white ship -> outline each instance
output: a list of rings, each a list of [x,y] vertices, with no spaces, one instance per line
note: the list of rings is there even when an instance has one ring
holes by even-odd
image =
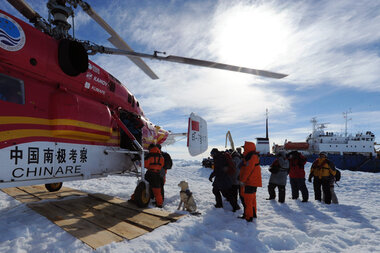
[[[338,134],[331,132],[325,132],[324,129],[326,128],[325,124],[318,124],[318,123],[315,117],[310,121],[313,125],[313,130],[311,134],[307,137],[306,142],[308,145],[308,151],[312,154],[318,153],[323,151],[332,154],[338,154],[342,155],[347,154],[361,154],[367,156],[376,156],[375,147],[374,148],[375,140],[375,136],[372,132],[368,131],[364,134],[365,133],[358,133],[354,135],[350,134],[349,136],[347,133],[347,127],[344,134]]]
[[[320,152],[324,152],[328,153],[328,159],[334,163],[337,168],[357,171],[376,172],[380,172],[380,157],[378,157],[375,148],[375,135],[370,131],[363,133],[351,134],[347,134],[347,113],[344,113],[346,121],[345,128],[345,132],[341,134],[330,132],[325,132],[327,122],[318,124],[316,118],[312,118],[311,122],[313,126],[312,133],[306,138],[306,142],[295,142],[285,141],[284,145],[280,145],[274,144],[273,151],[276,155],[282,150],[288,153],[292,151],[298,151],[305,155],[309,162],[314,162]],[[265,165],[270,165],[273,161],[270,158],[266,159],[260,160],[260,164]]]
[[[281,150],[288,152],[296,150],[306,155],[318,154],[323,151],[329,154],[342,155],[363,155],[367,157],[375,157],[377,154],[375,148],[375,136],[370,130],[365,133],[358,133],[354,135],[351,134],[347,134],[347,112],[345,116],[346,121],[344,134],[339,134],[331,132],[325,132],[327,122],[318,124],[318,120],[314,117],[311,121],[313,129],[311,134],[306,138],[306,142],[297,142],[285,141],[284,145],[273,145],[273,151],[276,155]]]

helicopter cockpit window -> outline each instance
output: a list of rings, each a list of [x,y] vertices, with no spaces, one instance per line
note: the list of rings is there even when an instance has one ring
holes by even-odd
[[[132,95],[132,107],[135,107],[135,99]]]
[[[24,82],[21,80],[2,74],[0,74],[0,100],[20,104],[24,104],[25,102],[24,87]]]
[[[128,103],[132,103],[132,97],[129,93],[128,96]]]

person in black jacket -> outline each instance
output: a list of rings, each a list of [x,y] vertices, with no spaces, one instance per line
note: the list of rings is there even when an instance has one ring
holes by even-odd
[[[215,148],[211,150],[211,155],[214,161],[214,169],[209,178],[210,181],[213,182],[213,194],[215,195],[216,204],[215,205],[216,208],[220,208],[223,207],[222,199],[221,194],[228,200],[233,208],[233,211],[240,209],[237,203],[237,200],[232,197],[232,182],[231,177],[227,174],[228,166],[224,153],[219,151],[219,150]],[[215,177],[214,182],[213,180],[214,176]]]

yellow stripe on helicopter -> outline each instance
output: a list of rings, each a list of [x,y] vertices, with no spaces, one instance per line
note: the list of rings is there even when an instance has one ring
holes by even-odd
[[[35,137],[43,137],[58,138],[62,138],[74,140],[89,141],[94,141],[107,143],[118,144],[120,140],[116,139],[111,139],[110,136],[91,133],[81,131],[65,130],[53,130],[31,129],[21,129],[17,130],[1,131],[0,134],[0,141],[5,141],[22,138]]]
[[[91,129],[94,130],[103,131],[111,134],[112,132],[112,128],[96,124],[86,122],[82,121],[67,119],[48,119],[40,118],[28,117],[6,116],[0,116],[0,124],[32,124],[45,125],[54,126],[63,125],[72,126]]]

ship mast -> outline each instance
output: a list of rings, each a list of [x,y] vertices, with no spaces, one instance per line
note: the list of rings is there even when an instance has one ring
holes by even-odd
[[[312,131],[312,135],[313,133],[313,136],[316,131],[317,122],[316,117],[313,117],[310,122],[312,123],[312,129],[313,127]]]
[[[353,112],[351,112],[351,109],[350,109],[349,111],[343,112],[343,116],[345,120],[345,137],[347,137],[347,124],[349,120],[352,120],[352,118],[348,118],[348,114]]]
[[[268,136],[269,138],[268,133],[268,109],[266,109],[266,137],[267,141],[269,139]]]

